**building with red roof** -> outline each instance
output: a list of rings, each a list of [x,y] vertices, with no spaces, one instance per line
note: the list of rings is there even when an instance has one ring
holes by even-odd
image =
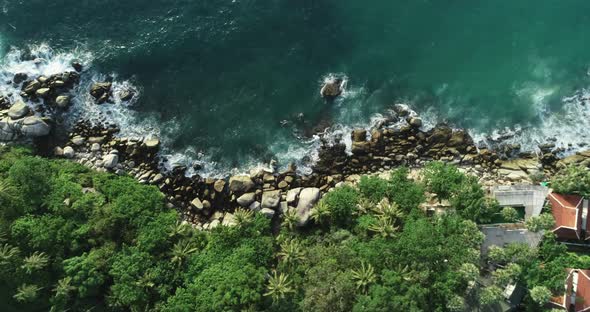
[[[568,273],[564,287],[565,291],[563,295],[556,296],[551,299],[551,305],[561,308],[567,311],[576,312],[590,311],[590,270],[566,269]]]
[[[583,240],[587,238],[590,239],[590,236],[586,237],[586,232],[590,227],[588,215],[588,201],[578,195],[568,195],[552,193],[548,197],[551,204],[552,211],[555,221],[555,227],[553,231],[559,239],[568,240]]]

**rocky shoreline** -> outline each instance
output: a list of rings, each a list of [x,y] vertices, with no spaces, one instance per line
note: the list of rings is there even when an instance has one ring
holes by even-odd
[[[17,73],[9,83],[21,86],[21,100],[11,101],[12,95],[0,95],[0,141],[9,142],[32,141],[52,156],[67,158],[97,170],[130,175],[142,183],[156,185],[166,196],[169,207],[178,209],[185,220],[202,229],[210,229],[221,224],[230,225],[234,224],[233,211],[240,207],[260,212],[273,219],[289,210],[295,211],[302,227],[307,223],[311,209],[324,193],[344,183],[354,183],[360,175],[387,171],[400,166],[420,167],[433,159],[455,164],[464,170],[479,177],[484,185],[531,183],[531,179],[541,179],[552,174],[561,167],[574,163],[590,164],[590,152],[582,152],[561,160],[553,144],[540,144],[538,153],[524,152],[516,145],[501,144],[493,150],[477,145],[467,131],[440,124],[429,130],[424,130],[421,119],[404,104],[394,105],[387,119],[370,129],[356,129],[351,132],[352,147],[349,151],[343,142],[323,142],[318,159],[309,175],[299,175],[294,164],[280,172],[270,169],[257,169],[247,174],[218,179],[186,175],[186,167],[178,166],[170,171],[163,171],[161,164],[167,160],[159,156],[160,142],[157,138],[122,138],[118,136],[119,129],[115,126],[98,125],[82,120],[70,129],[64,139],[53,138],[60,126],[55,117],[66,113],[72,97],[70,90],[79,82],[82,69],[81,64],[73,64],[74,71],[46,77],[30,77]],[[111,105],[111,83],[107,81],[94,84],[88,91],[96,101],[96,105]],[[120,96],[121,100],[128,101],[135,95],[130,91]]]

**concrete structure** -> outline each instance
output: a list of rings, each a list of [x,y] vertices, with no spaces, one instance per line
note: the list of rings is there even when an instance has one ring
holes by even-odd
[[[532,247],[537,247],[542,239],[543,235],[541,232],[537,233],[529,231],[521,224],[502,224],[500,225],[491,225],[483,226],[480,228],[485,237],[481,247],[481,252],[482,256],[486,256],[490,247],[494,245],[499,247],[503,247],[511,243],[525,243]]]
[[[538,185],[514,185],[512,186],[497,186],[491,189],[491,195],[498,201],[501,206],[505,207],[509,206],[514,207],[525,207],[525,220],[533,216],[538,216],[541,212],[547,196],[550,190],[546,187]]]

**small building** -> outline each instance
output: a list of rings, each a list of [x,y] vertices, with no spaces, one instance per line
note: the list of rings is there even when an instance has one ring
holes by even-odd
[[[590,270],[566,269],[568,273],[564,287],[564,293],[551,298],[550,305],[553,307],[560,308],[566,311],[577,312],[590,311]]]
[[[558,239],[565,240],[583,240],[590,239],[590,235],[586,235],[587,229],[589,228],[588,211],[588,200],[578,195],[571,195],[552,193],[548,197],[551,204],[552,213],[555,220],[555,227],[553,231],[556,235]]]
[[[490,189],[492,197],[496,199],[501,207],[524,207],[525,211],[525,219],[535,216],[538,216],[542,211],[549,190],[547,187],[538,185],[513,185],[509,186],[503,185],[493,187]]]

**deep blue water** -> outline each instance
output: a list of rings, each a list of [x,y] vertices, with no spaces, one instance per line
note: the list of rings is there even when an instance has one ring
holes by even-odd
[[[200,0],[81,0],[4,0],[0,20],[0,45],[5,54],[11,46],[22,49],[30,45],[45,43],[57,51],[84,51],[93,54],[93,70],[107,74],[116,73],[121,80],[128,80],[141,89],[141,97],[134,108],[144,116],[156,116],[171,150],[182,151],[190,147],[222,165],[231,167],[276,156],[283,160],[302,157],[308,146],[298,137],[321,121],[349,125],[367,123],[370,117],[397,102],[406,102],[431,116],[484,133],[515,125],[556,126],[543,113],[561,114],[562,99],[587,86],[590,61],[590,42],[585,34],[590,25],[590,2],[583,0],[552,1],[512,0],[489,1],[483,0],[394,1],[322,0]],[[331,105],[324,103],[318,95],[322,80],[335,72],[349,78],[347,96]],[[293,121],[298,113],[305,113],[306,125],[281,127],[281,120]],[[534,140],[529,134],[520,140]]]

